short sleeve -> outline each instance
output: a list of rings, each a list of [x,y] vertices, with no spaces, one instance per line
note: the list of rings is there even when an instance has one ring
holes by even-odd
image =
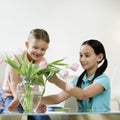
[[[93,83],[97,83],[104,87],[106,89],[108,89],[110,86],[110,81],[109,77],[104,74],[100,76],[95,79]]]

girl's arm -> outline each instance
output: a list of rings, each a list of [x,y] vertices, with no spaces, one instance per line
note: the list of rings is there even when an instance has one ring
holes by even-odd
[[[76,87],[71,86],[69,89],[66,89],[67,84],[62,80],[56,76],[53,77],[53,78],[49,80],[49,81],[53,83],[57,86],[62,89],[70,95],[75,97],[80,100],[81,100],[92,97],[98,94],[104,90],[104,88],[100,85],[96,83],[90,85],[84,89],[83,89]]]
[[[58,104],[62,102],[68,98],[70,97],[70,95],[64,91],[61,92],[57,94],[49,95],[42,98],[42,102],[40,103],[49,105],[54,104]]]
[[[10,79],[9,83],[12,94],[14,98],[10,104],[9,103],[8,110],[11,111],[16,111],[19,104],[19,99],[18,101],[16,89],[18,83],[20,79],[19,74],[17,74],[11,67],[10,69]]]

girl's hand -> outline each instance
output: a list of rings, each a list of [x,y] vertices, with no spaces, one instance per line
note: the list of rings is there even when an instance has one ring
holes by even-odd
[[[19,104],[19,100],[16,98],[14,98],[10,104],[9,104],[7,109],[8,111],[12,111],[17,112],[17,108]]]
[[[40,104],[36,110],[38,113],[45,113],[47,109],[46,105],[42,104]]]
[[[17,109],[17,107],[9,106],[8,106],[7,110],[10,111],[14,112],[18,112]]]

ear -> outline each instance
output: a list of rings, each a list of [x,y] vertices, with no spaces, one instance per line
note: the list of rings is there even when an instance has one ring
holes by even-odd
[[[97,58],[98,63],[101,62],[104,56],[102,53],[100,53]]]
[[[25,43],[26,48],[28,49],[29,47],[29,42],[27,40]]]

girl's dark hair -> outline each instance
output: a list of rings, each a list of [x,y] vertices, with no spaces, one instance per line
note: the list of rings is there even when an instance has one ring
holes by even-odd
[[[48,31],[46,31],[43,29],[34,29],[31,31],[30,32],[28,39],[29,41],[34,38],[40,40],[38,39],[45,41],[47,43],[51,42],[50,41],[49,36],[47,32]]]
[[[98,54],[102,53],[104,57],[103,58],[99,63],[101,63],[103,61],[102,65],[99,67],[98,68],[96,71],[94,76],[91,82],[92,84],[94,80],[94,79],[103,73],[104,73],[105,69],[106,70],[108,63],[106,56],[105,50],[104,47],[100,41],[93,39],[89,39],[91,40],[88,40],[82,43],[82,45],[88,45],[93,48],[94,51],[96,55],[100,55]],[[85,71],[83,71],[83,72],[79,77],[77,84],[78,87],[81,87],[82,81],[83,78],[85,73],[87,72]],[[93,99],[91,98],[88,100],[90,101]]]

